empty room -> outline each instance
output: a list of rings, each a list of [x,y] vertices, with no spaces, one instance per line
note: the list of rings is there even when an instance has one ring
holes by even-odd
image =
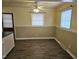
[[[5,59],[77,59],[77,5],[76,1],[72,2],[73,1],[67,2],[63,1],[65,0],[60,1],[44,0],[3,0],[2,3],[2,58]]]

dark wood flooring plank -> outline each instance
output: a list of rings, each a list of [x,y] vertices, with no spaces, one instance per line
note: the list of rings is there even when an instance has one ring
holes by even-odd
[[[44,40],[46,39],[42,40],[36,39],[38,40],[34,39],[36,40],[24,40],[18,41],[18,39],[15,43],[15,47],[8,55],[5,59],[73,59],[67,52],[63,50],[60,46],[55,40],[48,39]]]

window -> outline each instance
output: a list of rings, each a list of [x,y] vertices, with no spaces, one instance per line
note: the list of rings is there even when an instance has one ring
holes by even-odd
[[[6,28],[12,28],[13,27],[12,20],[12,14],[2,14],[3,16],[3,27]]]
[[[33,13],[32,16],[32,26],[43,26],[44,24],[44,15],[41,13]]]
[[[60,27],[64,28],[68,28],[69,29],[70,28],[71,18],[72,10],[70,9],[68,10],[64,10],[66,11],[61,12],[61,22]]]
[[[14,26],[13,17],[13,13],[2,13],[2,25],[3,31],[14,31],[14,27],[13,24]]]

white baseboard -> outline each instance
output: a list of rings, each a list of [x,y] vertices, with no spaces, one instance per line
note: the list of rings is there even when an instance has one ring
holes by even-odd
[[[66,48],[55,36],[54,38],[58,43],[61,47],[62,48],[70,55],[71,55],[73,59],[77,59],[74,55],[74,54],[69,51],[68,48]]]
[[[54,39],[54,37],[32,37],[30,38],[16,38],[16,40],[23,40],[34,39]]]
[[[55,39],[58,43],[67,53],[73,57],[73,59],[77,59],[65,46],[55,37],[33,37],[31,38],[16,38],[16,40],[22,40],[35,39]]]

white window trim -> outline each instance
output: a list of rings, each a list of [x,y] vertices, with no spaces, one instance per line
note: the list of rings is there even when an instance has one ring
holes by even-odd
[[[71,25],[72,23],[71,24],[72,20],[72,11],[74,11],[70,8],[63,10],[60,12],[60,25],[59,23],[60,28],[64,29],[65,30],[70,30],[71,29]],[[61,13],[65,11],[67,11],[68,10],[72,10],[71,13],[71,17],[70,24],[70,28],[61,27]]]

